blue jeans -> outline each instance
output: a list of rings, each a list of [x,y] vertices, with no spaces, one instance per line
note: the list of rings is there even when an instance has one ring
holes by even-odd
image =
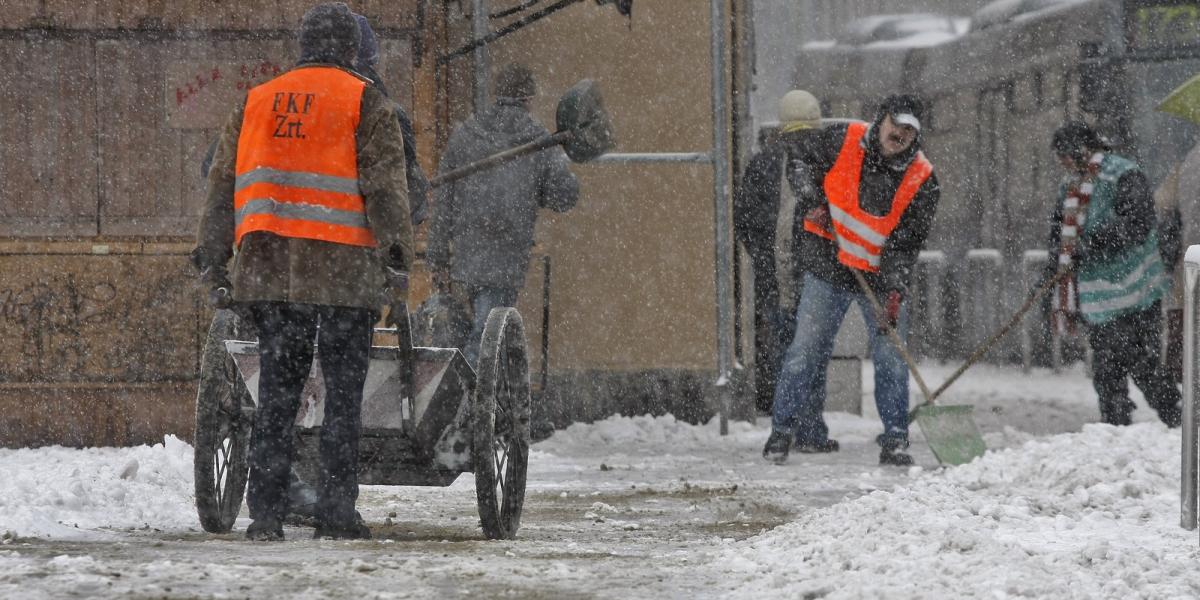
[[[884,430],[879,443],[890,437],[894,442],[906,443],[908,427],[908,372],[901,355],[887,335],[879,331],[873,307],[864,294],[836,289],[824,280],[805,274],[802,294],[796,308],[796,333],[785,355],[774,398],[773,430],[795,434],[796,444],[818,444],[828,439],[828,428],[823,419],[827,371],[837,333],[851,302],[859,303],[869,334],[869,342],[875,370],[875,400]],[[907,329],[907,307],[902,303],[897,330],[903,338]]]
[[[518,290],[513,288],[469,285],[467,291],[469,306],[471,313],[471,329],[464,341],[458,345],[471,367],[476,369],[479,356],[481,339],[488,315],[492,309],[499,307],[508,307],[515,306],[518,295]]]

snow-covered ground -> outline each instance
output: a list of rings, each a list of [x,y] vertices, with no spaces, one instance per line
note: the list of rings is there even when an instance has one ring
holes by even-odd
[[[844,447],[837,455],[795,456],[784,466],[767,465],[759,455],[769,424],[731,423],[730,435],[721,437],[715,422],[697,427],[666,417],[619,417],[571,427],[533,448],[521,539],[497,543],[481,539],[475,514],[473,480],[466,474],[448,488],[365,487],[359,504],[377,539],[357,542],[312,541],[310,528],[288,527],[283,544],[243,542],[244,518],[228,536],[200,532],[193,508],[190,446],[172,436],[154,447],[78,450],[59,448],[0,450],[0,598],[114,597],[249,597],[376,598],[407,597],[660,598],[1200,598],[1198,535],[1179,529],[1179,433],[1162,427],[1143,403],[1131,428],[1088,425],[1096,419],[1094,394],[1082,370],[1053,373],[980,366],[952,388],[944,403],[970,403],[993,451],[973,464],[940,470],[914,430],[915,468],[880,468],[872,441],[880,426],[870,407],[870,372],[865,373],[866,415],[830,414],[830,429]],[[926,379],[938,382],[952,367],[926,364]]]

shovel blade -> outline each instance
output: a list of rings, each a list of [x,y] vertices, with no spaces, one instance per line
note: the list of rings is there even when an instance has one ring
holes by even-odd
[[[918,407],[915,411],[915,418],[935,456],[941,464],[955,466],[967,463],[984,454],[986,450],[986,445],[973,418],[973,406],[962,405],[946,406],[935,405]]]
[[[558,131],[569,131],[573,134],[570,139],[563,143],[563,148],[570,159],[578,163],[587,162],[611,150],[615,145],[614,135],[608,114],[603,105],[603,101],[598,87],[592,79],[584,79],[571,88],[560,98],[556,111],[556,124]]]

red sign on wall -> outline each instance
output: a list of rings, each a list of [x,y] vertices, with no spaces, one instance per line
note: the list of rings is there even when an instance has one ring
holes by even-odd
[[[250,88],[265,82],[283,73],[286,69],[283,62],[270,60],[232,62],[224,61],[180,61],[167,65],[164,87],[164,96],[168,126],[177,129],[209,129],[221,126],[236,102],[240,100]]]

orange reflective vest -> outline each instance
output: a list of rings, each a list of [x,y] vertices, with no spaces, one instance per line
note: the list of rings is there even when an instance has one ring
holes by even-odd
[[[235,213],[235,239],[238,246],[246,233],[262,231],[286,237],[311,239],[356,246],[375,247],[377,243],[368,225],[364,202],[358,183],[356,132],[360,119],[361,98],[367,83],[350,73],[333,67],[300,67],[249,91],[238,144],[234,203]]]
[[[833,166],[824,178],[823,187],[827,198],[833,228],[832,232],[806,217],[803,225],[806,231],[836,242],[839,248],[838,259],[843,265],[864,271],[879,272],[882,250],[888,236],[897,227],[902,215],[932,172],[932,165],[919,150],[907,169],[893,197],[890,211],[885,216],[875,216],[861,209],[859,199],[861,172],[865,154],[862,140],[868,130],[867,123],[853,123],[849,126],[840,152]]]

